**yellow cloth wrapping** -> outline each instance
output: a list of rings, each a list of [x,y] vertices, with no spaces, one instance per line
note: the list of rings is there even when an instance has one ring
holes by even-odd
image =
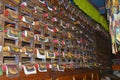
[[[108,30],[108,24],[105,18],[102,16],[100,14],[88,1],[89,0],[74,0],[75,4],[79,6],[78,7],[82,10],[88,15],[92,18],[97,22],[101,24],[108,32],[109,28]]]

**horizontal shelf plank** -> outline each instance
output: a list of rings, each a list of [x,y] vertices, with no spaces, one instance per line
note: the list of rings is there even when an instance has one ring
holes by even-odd
[[[120,64],[118,65],[112,65],[112,69],[115,70],[120,70]]]

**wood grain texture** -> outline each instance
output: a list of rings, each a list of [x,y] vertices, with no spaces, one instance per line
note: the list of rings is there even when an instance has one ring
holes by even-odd
[[[120,70],[120,65],[112,65],[112,69],[115,70]]]
[[[88,69],[75,69],[73,70],[66,70],[63,72],[53,71],[49,70],[46,72],[44,72],[40,73],[42,72],[37,72],[37,74],[27,75],[25,75],[23,71],[20,72],[20,76],[19,76],[15,78],[11,78],[7,77],[5,73],[1,76],[0,75],[0,80],[99,80],[99,70],[93,69],[92,70]]]

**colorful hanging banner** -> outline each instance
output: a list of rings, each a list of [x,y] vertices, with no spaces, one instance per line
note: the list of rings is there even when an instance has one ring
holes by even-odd
[[[109,31],[111,35],[112,45],[112,53],[115,54],[119,53],[120,51],[120,0],[107,0],[106,9],[107,7],[107,15],[109,22]]]

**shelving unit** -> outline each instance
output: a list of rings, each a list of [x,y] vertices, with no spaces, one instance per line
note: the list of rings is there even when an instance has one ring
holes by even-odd
[[[26,67],[35,67],[36,71],[41,65],[43,70],[47,71],[51,74],[55,71],[59,71],[70,70],[71,73],[72,71],[73,70],[83,68],[94,68],[98,67],[98,65],[95,52],[96,52],[95,36],[95,28],[97,23],[90,18],[81,11],[71,4],[70,4],[68,0],[64,1],[54,0],[30,0],[26,1],[14,0],[1,0],[3,5],[0,9],[1,14],[0,15],[0,44],[2,48],[2,50],[0,50],[0,64],[4,66],[7,66],[8,64],[13,65],[17,65],[16,69],[17,67],[18,73],[17,72],[18,75],[20,71],[20,76],[24,69],[23,66]],[[7,70],[3,70],[4,74]],[[14,74],[10,73],[10,74],[14,76]],[[50,73],[49,71],[50,69],[51,71]],[[39,72],[35,73],[38,74]],[[99,77],[98,79],[95,80],[99,80]],[[9,61],[9,63],[6,62]],[[9,76],[8,73],[7,76]]]

